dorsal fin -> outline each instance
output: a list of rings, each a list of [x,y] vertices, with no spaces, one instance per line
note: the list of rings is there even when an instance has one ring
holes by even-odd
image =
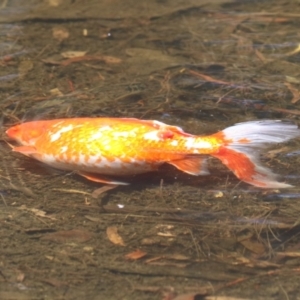
[[[183,131],[182,127],[181,129],[180,127],[167,125],[163,123],[159,124],[161,125],[158,129],[158,134],[159,138],[165,139],[169,139],[174,137],[175,134],[178,134],[182,136],[189,137],[194,136]]]

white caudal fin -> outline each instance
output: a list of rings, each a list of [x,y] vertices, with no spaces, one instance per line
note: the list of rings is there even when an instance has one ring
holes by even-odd
[[[222,131],[225,141],[229,141],[225,145],[220,148],[218,153],[213,155],[221,160],[228,168],[232,170],[239,179],[252,185],[264,188],[284,188],[291,187],[291,185],[277,181],[278,176],[269,169],[262,166],[259,160],[259,156],[260,150],[271,144],[275,144],[285,142],[293,138],[300,137],[300,130],[297,125],[292,123],[278,120],[263,120],[261,121],[254,121],[239,123]]]

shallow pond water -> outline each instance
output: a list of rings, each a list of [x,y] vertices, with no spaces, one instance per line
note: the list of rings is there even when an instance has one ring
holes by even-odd
[[[0,299],[228,299],[300,299],[299,280],[299,204],[300,199],[299,164],[299,139],[267,149],[262,155],[262,162],[295,187],[284,190],[262,190],[242,183],[216,159],[209,159],[210,175],[196,177],[185,174],[169,166],[164,166],[156,173],[129,177],[130,185],[100,193],[96,199],[93,192],[101,186],[73,174],[56,170],[11,151],[5,132],[8,127],[24,121],[71,117],[131,117],[157,120],[181,127],[191,134],[208,134],[216,132],[238,122],[261,119],[285,119],[299,123],[300,54],[299,39],[300,7],[297,1],[203,1],[199,0],[173,1],[97,1],[27,0],[3,0],[0,6],[0,104],[2,130],[0,170]]]

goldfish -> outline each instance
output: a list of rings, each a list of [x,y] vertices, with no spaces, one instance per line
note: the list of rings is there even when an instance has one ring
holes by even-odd
[[[277,175],[260,163],[259,156],[262,150],[270,144],[278,144],[300,136],[298,126],[292,123],[279,120],[262,120],[239,123],[211,135],[194,135],[184,132],[182,128],[153,120],[143,120],[131,118],[68,118],[64,119],[44,120],[32,121],[13,126],[6,131],[7,136],[18,144],[12,150],[37,160],[55,168],[74,171],[80,175],[92,181],[109,184],[127,184],[126,182],[113,180],[114,175],[119,177],[155,171],[163,164],[169,164],[186,173],[193,175],[204,175],[209,174],[206,164],[207,156],[211,156],[218,159],[233,172],[238,179],[254,186],[262,188],[287,188],[291,185],[277,180]]]

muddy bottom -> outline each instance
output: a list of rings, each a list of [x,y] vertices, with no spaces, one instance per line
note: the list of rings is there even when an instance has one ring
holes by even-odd
[[[3,1],[0,11],[0,103],[2,136],[0,144],[0,299],[159,299],[163,300],[212,299],[271,299],[300,299],[299,279],[300,275],[299,204],[300,198],[299,167],[299,139],[277,145],[261,153],[263,163],[294,187],[283,190],[262,190],[241,182],[220,162],[213,158],[208,159],[210,174],[206,176],[191,176],[164,164],[157,172],[126,178],[130,185],[108,190],[71,172],[59,171],[17,153],[12,153],[5,131],[8,127],[25,121],[73,117],[131,117],[156,120],[181,127],[191,134],[211,134],[238,122],[262,119],[286,119],[297,123],[299,119],[300,55],[298,39],[300,8],[294,1],[258,2],[236,1],[160,1],[137,4],[131,1],[83,1],[25,1]]]

